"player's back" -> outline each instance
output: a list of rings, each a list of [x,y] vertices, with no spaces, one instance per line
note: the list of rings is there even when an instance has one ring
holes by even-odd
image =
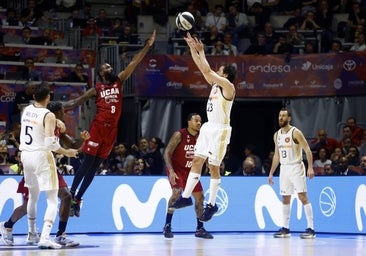
[[[46,150],[44,142],[45,134],[44,119],[46,114],[51,111],[46,108],[40,107],[36,107],[32,104],[24,108],[21,120],[20,146],[20,151],[42,151]]]

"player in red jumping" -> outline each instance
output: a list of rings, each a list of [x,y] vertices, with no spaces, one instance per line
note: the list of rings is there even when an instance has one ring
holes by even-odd
[[[174,236],[171,230],[171,223],[174,211],[170,207],[179,197],[185,186],[192,163],[194,153],[194,149],[201,125],[202,121],[200,115],[196,113],[192,113],[188,115],[187,123],[188,121],[188,127],[175,132],[170,139],[168,144],[164,152],[164,158],[166,165],[166,170],[172,189],[172,195],[168,203],[168,210],[166,216],[166,222],[163,231],[164,236],[167,238],[173,238]],[[194,189],[192,194],[195,199],[195,210],[197,218],[197,225],[195,235],[197,237],[209,239],[214,237],[204,229],[203,222],[199,221],[199,216],[201,216],[203,212],[203,206],[204,196],[201,182],[198,182]]]
[[[83,196],[93,179],[96,171],[104,159],[108,157],[114,145],[117,135],[118,123],[122,110],[122,82],[128,79],[137,66],[148,52],[155,40],[155,29],[151,36],[147,41],[143,49],[135,55],[131,62],[118,75],[114,74],[113,69],[110,64],[105,63],[100,66],[98,74],[99,80],[94,87],[88,90],[85,94],[74,100],[73,105],[78,105],[82,104],[88,99],[94,96],[96,97],[95,103],[97,108],[97,111],[89,131],[91,137],[85,143],[82,149],[84,153],[84,160],[75,175],[70,191],[73,196],[73,200],[70,214],[80,217],[80,204]]]

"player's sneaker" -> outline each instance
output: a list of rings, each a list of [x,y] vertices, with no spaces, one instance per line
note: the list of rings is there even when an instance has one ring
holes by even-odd
[[[170,209],[168,210],[174,210],[186,207],[193,205],[192,199],[191,197],[187,198],[185,198],[181,196],[180,196],[176,202],[168,208]]]
[[[210,204],[206,204],[205,208],[204,209],[203,213],[199,218],[200,221],[205,222],[209,221],[218,210],[218,208],[216,204],[214,206]]]
[[[174,236],[171,230],[171,224],[166,224],[163,229],[163,234],[165,238],[173,238]]]
[[[14,241],[12,233],[12,229],[8,228],[7,228],[4,226],[5,222],[0,222],[0,228],[1,240],[2,240],[4,244],[9,245],[14,245]]]
[[[59,244],[54,241],[49,237],[48,238],[44,238],[40,240],[38,244],[38,248],[43,249],[58,249],[62,248],[62,245]]]
[[[74,214],[72,215],[78,217],[80,216],[80,205],[82,200],[79,200],[74,198],[71,203],[71,209],[73,210],[70,210],[70,213]]]
[[[309,228],[307,228],[304,233],[300,234],[300,238],[305,239],[314,239],[316,236],[315,231],[313,229]]]
[[[290,237],[290,230],[288,228],[282,227],[283,228],[279,229],[279,231],[274,234],[274,237],[277,238],[286,238]]]
[[[26,244],[29,245],[35,245],[39,242],[40,238],[38,233],[37,232],[33,233],[32,232],[28,232],[27,238],[26,240]]]
[[[74,247],[79,246],[79,242],[76,242],[72,240],[67,238],[65,232],[63,232],[62,235],[54,237],[56,238],[54,239],[57,244],[67,247]]]
[[[202,227],[200,229],[196,230],[195,234],[195,238],[196,237],[207,239],[213,239],[213,236]]]

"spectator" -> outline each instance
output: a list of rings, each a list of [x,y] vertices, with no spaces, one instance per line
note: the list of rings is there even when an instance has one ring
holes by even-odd
[[[162,175],[164,170],[164,167],[162,154],[160,149],[164,148],[165,144],[162,142],[160,138],[156,137],[152,137],[149,142],[149,152],[147,155],[147,159],[146,163],[150,170],[150,174],[153,175]]]
[[[17,51],[12,54],[7,53],[5,50],[6,50],[5,45],[3,42],[0,42],[0,61],[19,61],[21,60],[21,56],[19,51]],[[4,74],[0,74],[1,77]],[[2,77],[3,79],[5,78],[3,77]]]
[[[356,41],[350,49],[350,51],[364,52],[366,51],[365,34],[363,33],[359,33],[357,37],[357,40]]]
[[[352,176],[359,175],[359,173],[353,170],[349,169],[349,163],[347,157],[341,157],[340,161],[339,161],[337,166],[336,167],[335,171],[338,175],[343,176]]]
[[[35,60],[31,57],[27,57],[24,62],[24,66],[22,68],[22,73],[23,71],[22,77],[24,80],[31,81],[42,81],[41,73],[35,70],[34,61]]]
[[[284,34],[280,34],[279,37],[278,42],[274,45],[273,49],[273,53],[276,54],[285,54],[289,55],[292,53],[293,49],[293,45],[287,42],[286,37]]]
[[[317,24],[321,27],[322,31],[321,42],[322,47],[321,52],[328,52],[329,50],[329,46],[333,39],[332,24],[333,26],[333,13],[331,9],[329,9],[329,5],[327,0],[323,0],[319,1],[317,10],[315,16],[315,23]]]
[[[90,87],[88,81],[89,83],[88,76],[83,73],[84,68],[82,64],[76,64],[73,71],[66,77],[66,81],[69,82],[84,83],[88,83],[88,87]]]
[[[123,33],[124,27],[122,26],[122,22],[120,18],[116,17],[115,19],[114,17],[113,23],[109,30],[109,34],[108,35],[112,37],[121,37]]]
[[[99,26],[97,26],[95,18],[92,16],[90,16],[87,21],[87,25],[86,26],[82,31],[82,35],[85,36],[94,36],[98,35],[99,36],[103,36],[103,32]]]
[[[32,34],[31,36],[32,31],[30,27],[27,26],[22,29],[22,43],[25,44],[32,44]]]
[[[343,51],[342,46],[342,42],[339,40],[336,39],[332,41],[330,49],[330,52],[337,53],[342,53]]]
[[[270,46],[266,44],[266,40],[264,32],[260,32],[257,35],[257,37],[256,41],[252,42],[249,46],[245,51],[244,54],[253,54],[260,55],[271,54],[273,50],[274,49],[270,49]]]
[[[134,175],[150,175],[150,170],[145,161],[143,158],[137,158],[136,163],[135,161],[134,171]]]
[[[365,24],[366,16],[366,12],[365,10],[361,10],[360,3],[357,1],[353,1],[352,4],[352,8],[348,13],[347,23],[346,38],[346,42],[354,42],[355,40],[355,32],[358,24],[359,25],[363,25]]]
[[[107,16],[106,10],[102,8],[100,9],[99,9],[97,18],[96,19],[96,25],[103,31],[103,35],[107,35],[109,30],[111,26],[111,21]]]
[[[274,154],[274,150],[273,149],[269,151],[268,156],[268,157],[263,160],[262,169],[262,173],[265,175],[269,175],[270,170],[272,163]],[[275,176],[279,176],[280,166],[278,166],[273,174]]]
[[[214,26],[217,28],[218,32],[223,33],[225,32],[228,24],[226,17],[225,18],[224,8],[222,5],[218,4],[216,5],[215,5],[213,13],[207,15],[206,18],[205,26],[208,31]]]
[[[204,42],[206,46],[215,46],[216,42],[220,41],[223,42],[223,33],[220,33],[216,26],[212,26],[209,30],[209,32],[207,32],[203,33],[203,42]]]
[[[328,148],[323,147],[318,150],[318,156],[316,160],[314,160],[313,167],[316,175],[323,175],[324,171],[324,166],[327,164],[331,165],[332,163],[332,162],[329,158],[329,153],[327,149]]]
[[[246,14],[242,12],[239,12],[236,4],[230,4],[228,9],[229,11],[227,15],[228,24],[227,31],[230,32],[230,33],[232,37],[232,41],[234,45],[238,45],[240,37],[241,38],[250,38],[250,31],[248,18]]]
[[[351,145],[348,150],[348,154],[346,156],[348,160],[349,165],[358,166],[360,163],[359,151],[357,147],[353,145]]]
[[[197,30],[201,30],[203,27],[203,22],[201,12],[197,9],[196,8],[194,4],[194,1],[190,1],[192,2],[188,3],[186,11],[190,12],[193,16],[195,20],[195,29]]]
[[[325,164],[324,167],[324,175],[327,176],[335,176],[336,174],[336,173],[333,168],[331,164]]]
[[[112,174],[129,175],[133,175],[134,173],[135,159],[133,155],[129,153],[129,147],[127,143],[116,143],[113,150],[111,154],[108,158],[108,164],[109,172]]]
[[[254,172],[253,176],[254,175],[262,175],[262,167],[261,160],[259,156],[255,154],[255,150],[256,150],[255,146],[252,144],[247,144],[244,149],[244,152],[245,158],[244,162],[248,159],[247,163],[242,163],[246,166],[247,165],[251,167],[251,161],[253,161],[254,165],[254,170],[250,170]],[[248,158],[249,157],[251,158]]]
[[[249,11],[249,15],[254,15],[255,17],[255,21],[253,34],[255,34],[259,31],[263,31],[265,26],[266,22],[270,22],[271,10],[270,8],[266,7],[264,7],[261,3],[257,2],[256,2],[250,7]]]
[[[118,39],[118,42],[121,43],[136,44],[138,43],[138,37],[132,33],[132,29],[130,25],[128,24],[127,24],[123,26],[123,30],[121,34]]]
[[[298,34],[298,30],[295,25],[291,25],[289,28],[289,32],[286,35],[286,39],[287,43],[291,44],[293,48],[293,53],[298,53],[298,50],[296,50],[296,46],[298,46],[302,45],[304,41],[304,37],[299,33]]]
[[[272,49],[273,50],[275,45],[278,41],[279,40],[278,36],[274,33],[274,29],[272,23],[270,22],[266,22],[265,25],[264,30],[266,41],[266,42],[268,49]]]
[[[20,15],[20,20],[23,26],[39,26],[44,22],[46,21],[46,17],[44,15],[42,6],[40,4],[36,4],[36,0],[27,0],[27,7],[22,9]]]
[[[42,30],[42,35],[35,37],[29,37],[28,44],[37,45],[54,45],[54,43],[51,34],[51,30],[50,28],[46,28]],[[29,35],[31,35],[30,33]]]
[[[212,50],[212,54],[210,55],[218,56],[222,56],[227,55],[227,52],[224,51],[224,46],[223,42],[219,41],[218,40],[215,44],[214,48]]]
[[[355,117],[350,117],[348,118],[347,119],[346,124],[350,129],[352,133],[351,134],[351,138],[354,145],[359,146],[361,143],[362,138],[363,140],[364,134],[364,130],[360,127],[358,125]]]
[[[223,45],[224,43],[223,50],[225,54],[226,55],[237,56],[238,52],[237,46],[232,43],[232,37],[230,32],[226,32],[224,35],[224,38]]]
[[[33,100],[33,95],[35,91],[37,84],[33,82],[27,82],[23,91],[17,92],[14,101],[13,105],[12,118],[11,116],[12,123],[20,123],[20,114],[23,108],[30,103],[31,100]]]
[[[300,28],[303,23],[305,19],[304,15],[303,17],[302,14],[300,6],[299,8],[294,9],[293,14],[294,15],[289,18],[288,18],[286,22],[285,22],[283,27],[286,29],[290,29],[288,28],[293,25],[297,27],[298,28]]]
[[[16,10],[13,8],[7,8],[6,13],[6,18],[5,18],[3,23],[4,25],[13,26],[21,26],[21,24],[19,20],[19,17]]]
[[[330,154],[332,154],[337,146],[338,146],[338,143],[336,139],[328,137],[327,133],[325,129],[319,129],[317,134],[317,138],[310,141],[309,146],[313,153],[314,159],[317,159],[319,149],[325,147]]]
[[[313,54],[318,52],[319,51],[315,48],[317,48],[314,42],[310,41],[308,41],[305,43],[304,52],[306,54]]]
[[[239,170],[241,163],[241,162],[238,156],[234,153],[230,144],[226,146],[227,147],[225,155],[223,161],[225,165],[225,170],[233,174]]]
[[[340,159],[340,158],[344,156],[344,152],[343,154],[342,148],[338,147],[336,147],[331,155],[330,160],[331,158],[332,164],[332,165],[337,163]]]

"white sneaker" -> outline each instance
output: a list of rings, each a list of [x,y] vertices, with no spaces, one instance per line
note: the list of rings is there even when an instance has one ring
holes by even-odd
[[[41,239],[38,243],[38,248],[43,249],[60,249],[62,246],[59,244],[55,242],[50,238],[43,238],[45,239]]]
[[[1,240],[5,243],[3,244],[10,245],[14,245],[14,241],[12,233],[12,229],[9,229],[4,226],[5,222],[0,222],[0,228]]]
[[[37,232],[35,233],[28,232],[28,235],[26,240],[26,244],[29,245],[35,245],[39,242],[40,238],[38,233]]]
[[[54,241],[60,245],[67,247],[74,247],[79,246],[79,242],[76,242],[72,240],[67,238],[66,235],[65,231],[61,236],[55,237]]]

